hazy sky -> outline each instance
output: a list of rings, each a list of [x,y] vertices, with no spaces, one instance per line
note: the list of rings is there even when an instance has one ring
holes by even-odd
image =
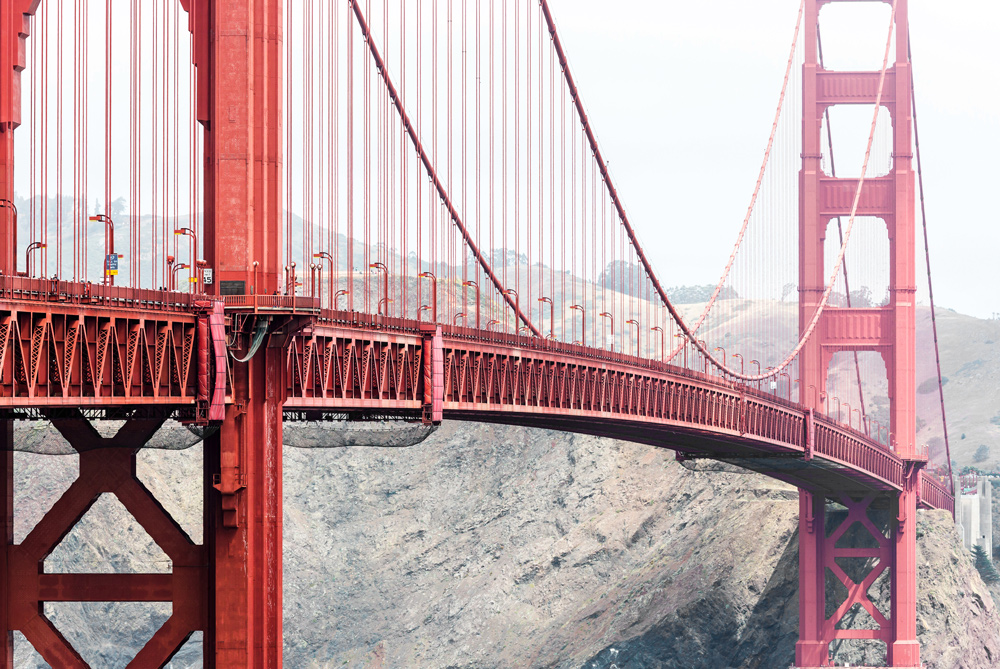
[[[717,282],[752,193],[779,92],[799,0],[681,2],[664,0],[549,0],[566,48],[570,63],[612,175],[658,272],[667,285]],[[1000,58],[995,47],[1000,5],[985,1],[910,0],[911,32],[937,304],[965,313],[986,317],[1000,310],[995,256],[1000,246],[999,214],[996,212],[1000,165],[995,157],[1000,148]],[[886,35],[888,6],[877,2],[830,5],[823,15],[824,45],[838,69],[878,69]],[[875,67],[865,68],[856,61],[875,58]]]

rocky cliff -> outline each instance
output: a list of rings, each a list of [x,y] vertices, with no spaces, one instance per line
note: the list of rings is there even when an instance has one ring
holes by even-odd
[[[785,485],[757,475],[693,472],[676,463],[671,451],[615,441],[539,430],[447,423],[424,443],[413,448],[285,449],[285,664],[289,667],[588,667],[788,667],[797,633],[797,492]],[[1000,656],[1000,616],[946,514],[922,511],[919,523],[919,633],[927,668],[990,668]],[[51,571],[167,570],[166,560],[114,499],[104,495],[46,563]],[[167,605],[49,605],[50,615],[94,667],[121,667],[170,612]],[[195,538],[200,541],[200,445],[184,451],[146,450],[140,456],[140,475]],[[16,518],[19,541],[75,475],[75,457],[17,453]],[[835,648],[837,661],[854,665],[878,661],[877,644],[850,642]],[[175,659],[173,667],[200,667],[200,638],[195,636]],[[21,638],[17,644],[17,667],[45,666]],[[884,602],[885,586],[877,582],[873,592]]]

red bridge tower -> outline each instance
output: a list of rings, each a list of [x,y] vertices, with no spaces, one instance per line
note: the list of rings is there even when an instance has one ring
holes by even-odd
[[[895,0],[895,53],[880,89],[881,72],[844,72],[824,70],[819,61],[819,13],[823,6],[836,0],[805,0],[805,60],[803,68],[803,149],[800,179],[800,329],[805,330],[823,296],[830,268],[824,268],[824,245],[829,224],[835,217],[850,217],[859,179],[827,177],[821,166],[824,115],[829,107],[841,104],[879,105],[888,109],[893,125],[892,167],[888,175],[864,179],[856,215],[877,217],[885,223],[889,241],[889,305],[869,308],[826,308],[815,332],[802,351],[800,365],[802,387],[825,388],[830,364],[837,351],[874,351],[881,354],[887,370],[890,405],[892,446],[908,465],[906,490],[857,498],[843,493],[836,499],[800,492],[800,639],[796,647],[796,664],[801,667],[829,666],[829,644],[836,639],[874,639],[887,644],[887,664],[893,667],[920,667],[919,648],[916,638],[916,594],[915,533],[919,472],[926,461],[915,445],[915,182],[912,167],[911,72],[908,55],[908,0]],[[880,611],[868,595],[869,588],[886,569],[891,580],[891,612]],[[858,604],[875,620],[877,629],[838,630],[837,623]],[[845,548],[837,545],[857,522],[873,537],[876,548]],[[845,586],[848,594],[828,618],[825,592],[828,573]],[[841,565],[852,560],[875,558],[875,564],[859,583],[852,580]],[[827,501],[847,506],[848,513],[835,529],[825,526]],[[880,508],[888,512],[889,528],[877,527],[870,512]],[[814,398],[816,411],[821,410],[822,398]]]

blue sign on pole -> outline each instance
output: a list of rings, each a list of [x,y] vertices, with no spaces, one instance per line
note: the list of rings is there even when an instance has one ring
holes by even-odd
[[[111,254],[107,254],[105,264],[106,275],[117,275],[118,271],[118,254],[112,253]]]

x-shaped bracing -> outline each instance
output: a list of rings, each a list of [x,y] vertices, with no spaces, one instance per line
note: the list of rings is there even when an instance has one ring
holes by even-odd
[[[101,601],[172,602],[172,614],[127,666],[135,669],[164,666],[194,631],[206,629],[204,593],[206,589],[207,563],[203,546],[195,544],[136,476],[136,453],[162,425],[163,420],[135,420],[127,422],[114,437],[104,439],[83,416],[52,419],[52,423],[79,453],[79,476],[20,544],[11,546],[8,579],[9,627],[22,632],[47,663],[57,668],[83,669],[89,666],[44,614],[44,602],[92,602]],[[172,573],[106,574],[45,574],[44,561],[104,492],[114,494],[172,562]]]
[[[828,639],[875,639],[890,640],[890,628],[889,621],[869,598],[868,592],[872,585],[891,564],[892,556],[892,544],[890,539],[873,524],[867,512],[875,498],[873,493],[857,501],[842,493],[839,500],[848,510],[847,516],[827,539],[824,549],[825,565],[846,588],[848,596],[824,622],[824,636]],[[878,548],[837,548],[836,543],[855,523],[860,523],[878,543]],[[836,626],[856,603],[864,608],[878,625],[878,629],[837,629]],[[837,562],[836,558],[874,558],[878,560],[860,583],[854,582]]]

